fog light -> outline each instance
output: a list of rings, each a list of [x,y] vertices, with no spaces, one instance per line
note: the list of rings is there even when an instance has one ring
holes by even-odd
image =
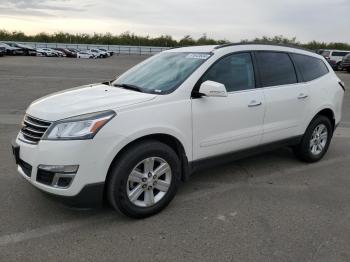
[[[62,187],[64,188],[69,186],[70,185],[73,178],[74,177],[59,177],[57,184],[58,187]]]
[[[79,166],[80,165],[39,165],[38,168],[40,169],[48,172],[68,174],[75,173],[77,173]]]
[[[79,166],[77,165],[39,165],[36,180],[41,183],[44,184],[54,187],[63,188],[68,188],[71,184],[78,170]]]

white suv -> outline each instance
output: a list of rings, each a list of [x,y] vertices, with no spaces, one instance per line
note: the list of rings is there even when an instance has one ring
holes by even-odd
[[[328,62],[329,62],[333,69],[337,71],[342,69],[342,61],[345,56],[350,53],[350,51],[338,50],[323,50],[321,54],[321,55],[325,57]]]
[[[45,192],[76,204],[88,204],[97,203],[105,197],[114,208],[131,217],[144,217],[157,213],[171,201],[181,180],[186,180],[191,172],[210,159],[219,160],[235,158],[276,146],[291,146],[298,157],[307,162],[319,161],[327,151],[334,130],[340,121],[342,104],[345,88],[323,57],[305,50],[274,45],[230,44],[219,46],[204,46],[179,48],[165,51],[148,59],[129,70],[114,81],[88,85],[47,96],[32,103],[27,110],[23,122],[23,126],[12,146],[20,174],[31,184]]]

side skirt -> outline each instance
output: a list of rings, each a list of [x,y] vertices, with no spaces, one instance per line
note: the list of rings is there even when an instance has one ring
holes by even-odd
[[[225,154],[207,158],[205,158],[189,162],[190,173],[207,168],[227,163],[250,156],[259,154],[264,152],[271,151],[275,149],[287,146],[291,146],[296,145],[300,143],[302,138],[302,135],[295,137],[261,145],[259,146],[241,150]]]

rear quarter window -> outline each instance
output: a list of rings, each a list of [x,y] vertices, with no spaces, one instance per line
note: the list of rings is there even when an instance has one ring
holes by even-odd
[[[311,81],[320,77],[327,74],[329,71],[327,67],[324,62],[320,59],[318,58],[305,55],[297,54],[292,54],[293,59],[298,67],[303,77],[304,81]]]

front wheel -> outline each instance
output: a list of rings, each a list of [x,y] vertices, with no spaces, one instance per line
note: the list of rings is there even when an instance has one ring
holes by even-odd
[[[294,152],[298,158],[304,161],[309,163],[318,161],[323,158],[327,151],[333,134],[333,129],[330,120],[326,116],[319,115],[314,118],[311,122],[306,131],[299,145],[294,148]]]
[[[180,161],[174,150],[167,145],[157,141],[149,140],[137,144],[132,146],[125,152],[121,156],[116,162],[111,169],[107,183],[107,197],[111,205],[116,209],[128,216],[136,218],[141,218],[150,216],[156,214],[166,207],[175,196],[180,179]]]

